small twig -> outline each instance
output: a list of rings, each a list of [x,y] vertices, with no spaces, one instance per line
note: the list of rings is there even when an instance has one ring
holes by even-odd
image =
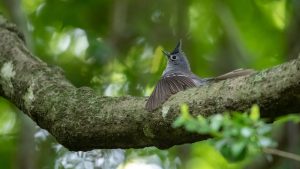
[[[299,161],[300,163],[300,155],[295,154],[283,151],[276,149],[268,148],[264,148],[263,151],[265,153],[279,156],[290,159],[297,161]]]

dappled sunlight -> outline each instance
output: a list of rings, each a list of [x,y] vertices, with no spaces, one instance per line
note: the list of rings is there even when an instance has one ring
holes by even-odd
[[[116,149],[114,150],[94,150],[86,152],[66,152],[62,150],[64,148],[62,148],[57,151],[62,155],[58,157],[55,163],[55,169],[65,168],[66,169],[71,169],[75,168],[82,169],[91,169],[95,168],[109,169],[116,168],[124,159],[124,152],[125,151]]]
[[[162,18],[163,12],[160,10],[156,10],[156,12],[155,10],[151,16],[151,20],[154,22],[160,22],[161,20],[161,16]]]
[[[136,169],[140,168],[144,169],[166,169],[168,168],[173,169],[177,169],[181,168],[182,164],[181,159],[177,156],[172,153],[172,150],[160,150],[156,148],[152,147],[146,147],[148,148],[133,150],[127,150],[125,161],[116,169]]]
[[[284,29],[287,24],[287,17],[286,4],[287,4],[286,0],[268,1],[258,0],[254,1],[256,2],[267,17],[270,17],[270,19],[275,26],[280,30],[284,30]]]
[[[36,11],[39,7],[43,6],[45,0],[28,0],[24,1],[21,1],[23,8],[27,13],[32,13],[36,12]]]
[[[66,57],[66,56],[61,54],[68,52],[70,54],[66,55],[70,57],[75,57],[80,58],[81,61],[85,62],[86,60],[85,56],[86,50],[89,46],[86,35],[84,30],[77,28],[73,29],[68,29],[64,30],[61,32],[54,32],[52,36],[49,44],[50,48],[49,52],[53,51],[52,55],[59,57]]]
[[[78,29],[78,28],[73,31],[75,44],[74,45],[73,54],[74,52],[75,56],[80,57],[84,57],[85,55],[86,50],[88,47],[89,46],[85,31],[81,29]]]
[[[54,141],[53,138],[47,131],[37,127],[35,135],[34,134],[36,144],[35,148],[37,152],[43,151],[45,149],[44,144],[50,141],[50,147],[47,147],[49,151],[54,151],[56,154],[56,158],[54,166],[55,169],[62,169],[60,168],[69,169],[91,169],[95,168],[95,169],[99,168],[104,169],[112,169],[117,167],[124,161],[125,157],[125,151],[120,149],[112,149],[108,150],[104,149],[93,150],[84,152],[80,151],[76,152],[70,151],[65,148],[60,144]]]
[[[61,53],[63,52],[69,47],[71,39],[71,36],[67,34],[63,33],[62,34],[56,33],[54,33],[51,38],[51,41],[49,45],[50,45],[50,50],[54,52],[55,53],[52,53],[56,55]]]
[[[163,169],[160,158],[156,155],[153,155],[151,156],[140,158],[133,159],[118,167],[117,169]]]

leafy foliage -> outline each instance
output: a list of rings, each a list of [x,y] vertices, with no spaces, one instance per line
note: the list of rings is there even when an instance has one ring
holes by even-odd
[[[229,113],[219,114],[213,115],[206,118],[200,115],[195,118],[190,115],[186,104],[181,105],[181,115],[174,123],[173,127],[184,127],[187,131],[194,132],[205,135],[211,135],[213,138],[212,142],[215,146],[222,154],[224,157],[230,161],[237,161],[244,160],[250,151],[258,151],[266,147],[273,147],[277,144],[271,138],[272,124],[266,124],[263,120],[259,118],[259,109],[257,105],[253,105],[251,109],[250,113],[233,112]]]

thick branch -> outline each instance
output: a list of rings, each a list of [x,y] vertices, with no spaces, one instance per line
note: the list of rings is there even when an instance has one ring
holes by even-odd
[[[154,146],[165,148],[178,144],[187,143],[206,139],[206,136],[196,135],[191,134],[181,129],[174,129],[170,126],[179,113],[179,105],[183,102],[188,103],[193,115],[201,114],[205,116],[230,110],[247,110],[252,104],[257,103],[261,108],[263,116],[273,118],[289,113],[299,113],[300,107],[300,58],[249,76],[224,81],[199,88],[194,88],[174,95],[159,109],[153,112],[147,112],[144,108],[146,98],[126,96],[120,97],[112,97],[98,96],[88,87],[77,88],[67,81],[59,68],[51,68],[45,63],[29,53],[15,28],[0,17],[0,94],[9,100],[35,121],[41,127],[47,130],[62,144],[71,150],[88,150],[98,148],[136,148],[148,146]]]

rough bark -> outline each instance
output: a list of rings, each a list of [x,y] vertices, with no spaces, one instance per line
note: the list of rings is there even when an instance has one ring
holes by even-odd
[[[93,90],[87,87],[76,88],[64,77],[63,72],[59,68],[51,67],[34,56],[27,50],[21,36],[13,25],[0,16],[0,95],[8,99],[33,120],[41,127],[47,130],[63,145],[71,150],[87,150],[99,148],[137,148],[149,146],[156,146],[162,148],[170,147],[177,144],[188,143],[205,139],[207,136],[191,134],[181,129],[175,129],[170,126],[178,115],[180,103],[188,103],[192,115],[200,114],[206,116],[231,110],[247,110],[252,104],[257,103],[261,108],[261,115],[272,119],[290,113],[299,113],[300,107],[300,58],[291,61],[262,71],[252,75],[223,81],[199,88],[194,88],[174,95],[160,108],[153,112],[149,112],[144,109],[146,98],[126,96],[118,97],[108,97],[96,95]]]

